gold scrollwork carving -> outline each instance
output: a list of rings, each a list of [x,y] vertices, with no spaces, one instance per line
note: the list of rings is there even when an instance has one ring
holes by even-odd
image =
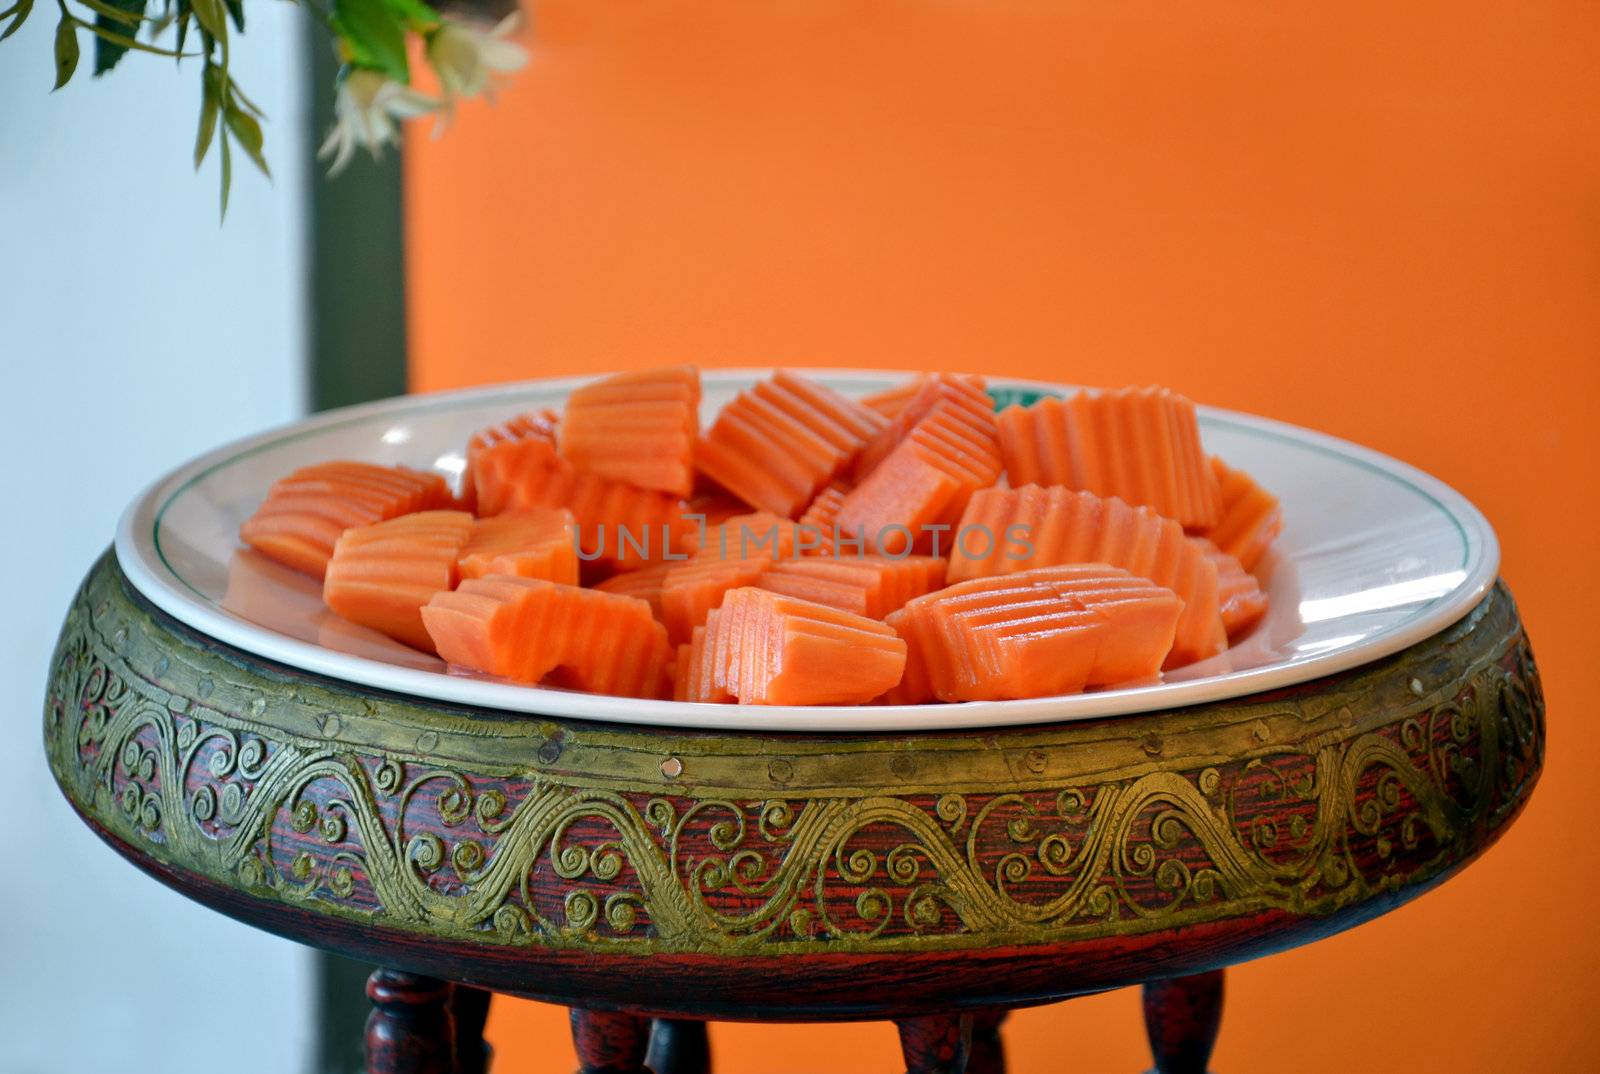
[[[138,853],[257,896],[424,933],[501,944],[768,953],[829,945],[842,950],[946,948],[1002,942],[1048,942],[1146,931],[1270,910],[1318,916],[1434,878],[1487,842],[1526,796],[1543,760],[1543,701],[1530,651],[1505,593],[1433,644],[1456,664],[1434,698],[1416,697],[1411,709],[1313,726],[1295,744],[1248,731],[1232,737],[1238,755],[1193,763],[1146,758],[1056,786],[999,784],[940,790],[867,785],[810,792],[795,779],[780,798],[619,789],[576,775],[490,773],[347,745],[330,736],[270,731],[270,705],[233,715],[214,707],[220,685],[251,672],[167,631],[127,595],[113,569],[102,563],[71,610],[55,657],[44,718],[49,757],[59,783],[80,810]],[[182,661],[206,667],[189,697],[132,670],[137,653],[158,650],[166,685]],[[1373,685],[1361,675],[1405,674],[1395,669],[1354,673],[1342,711],[1353,711]]]

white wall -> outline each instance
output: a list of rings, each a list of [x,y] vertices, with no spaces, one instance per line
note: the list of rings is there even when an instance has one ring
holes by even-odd
[[[302,409],[305,324],[301,57],[303,12],[289,4],[250,3],[248,33],[235,44],[235,67],[243,87],[267,113],[272,185],[236,156],[233,199],[226,224],[219,228],[215,154],[198,177],[190,164],[200,74],[156,56],[130,54],[110,76],[93,80],[89,41],[75,82],[51,96],[54,5],[39,4],[28,27],[0,46],[0,470],[9,524],[0,529],[0,578],[13,613],[0,618],[0,711],[8,760],[0,772],[0,1050],[0,1073],[33,1074],[95,1070],[154,1074],[305,1070],[311,1037],[309,956],[303,949],[205,911],[135,871],[73,819],[49,777],[39,741],[45,669],[61,617],[85,569],[109,541],[121,506],[158,473],[221,441],[294,417]]]

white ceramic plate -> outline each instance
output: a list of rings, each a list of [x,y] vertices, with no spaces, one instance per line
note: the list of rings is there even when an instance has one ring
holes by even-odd
[[[136,588],[173,617],[228,644],[287,665],[389,691],[498,709],[609,721],[706,728],[829,732],[971,728],[1091,718],[1218,700],[1291,685],[1379,659],[1443,629],[1472,609],[1495,580],[1499,555],[1496,538],[1482,514],[1451,488],[1403,463],[1338,439],[1253,416],[1202,408],[1205,448],[1247,471],[1281,498],[1286,528],[1263,568],[1272,608],[1261,624],[1226,653],[1170,674],[1160,685],[1079,695],[1014,701],[891,707],[745,707],[634,700],[513,684],[448,670],[441,662],[334,616],[321,605],[319,584],[240,547],[236,532],[275,479],[303,465],[333,459],[360,459],[460,474],[463,444],[473,431],[526,409],[561,405],[578,378],[390,400],[341,410],[221,447],[159,480],[131,504],[120,521],[115,546],[119,562]],[[727,369],[704,374],[705,417],[768,371]],[[811,374],[849,395],[865,394],[899,381],[905,374],[817,371]],[[991,381],[991,392],[1004,402],[1066,392],[1065,386],[1003,379]]]

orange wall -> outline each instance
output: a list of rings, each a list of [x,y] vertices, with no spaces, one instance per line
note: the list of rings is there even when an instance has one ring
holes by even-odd
[[[536,7],[532,65],[492,110],[469,106],[446,138],[408,143],[411,377],[416,390],[671,361],[945,367],[1105,383],[1165,381],[1207,402],[1283,417],[1374,445],[1437,473],[1479,503],[1497,526],[1545,675],[1552,722],[1547,774],[1527,814],[1502,846],[1438,893],[1356,932],[1235,970],[1215,1067],[1224,1072],[1579,1070],[1599,1051],[1600,933],[1590,917],[1599,880],[1588,790],[1600,761],[1600,730],[1582,692],[1593,667],[1600,391],[1600,10],[1594,3],[1313,4],[906,0],[551,0]],[[1021,1014],[1009,1032],[1017,1071],[1143,1069],[1136,995],[1125,992]],[[717,1026],[723,1074],[897,1070],[892,1028],[873,1025],[814,1029]],[[505,1069],[568,1072],[574,1064],[559,1010],[501,1000],[490,1024]]]

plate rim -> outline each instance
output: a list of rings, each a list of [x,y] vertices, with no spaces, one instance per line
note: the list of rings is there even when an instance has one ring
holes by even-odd
[[[1462,534],[1465,577],[1451,592],[1373,639],[1296,663],[1270,665],[1155,686],[1043,698],[927,705],[750,707],[614,697],[441,674],[343,653],[283,635],[223,611],[168,564],[160,549],[160,518],[182,492],[217,469],[268,448],[393,412],[424,413],[437,406],[468,406],[531,391],[564,391],[605,374],[530,379],[479,387],[397,396],[327,411],[232,440],[172,468],[141,489],[120,515],[113,546],[119,566],[137,593],[186,626],[254,656],[355,685],[402,694],[411,699],[490,709],[524,716],[588,720],[699,730],[776,731],[824,734],[895,731],[956,731],[1137,715],[1242,698],[1307,682],[1380,660],[1452,626],[1487,596],[1498,575],[1501,547],[1484,513],[1453,487],[1409,463],[1348,440],[1272,418],[1210,406],[1198,406],[1203,422],[1222,422],[1333,454],[1411,489],[1432,501]],[[820,379],[869,381],[915,375],[915,371],[808,367],[797,371]],[[986,376],[992,387],[1059,394],[1079,386],[1030,378]],[[774,367],[721,367],[701,371],[705,380],[736,380],[769,374]],[[1471,560],[1475,537],[1480,550],[1476,564]]]

